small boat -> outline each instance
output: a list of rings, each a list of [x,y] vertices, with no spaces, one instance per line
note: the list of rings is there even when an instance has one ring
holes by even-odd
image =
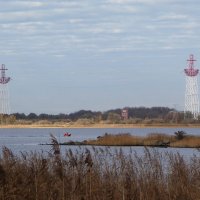
[[[70,137],[71,135],[71,133],[66,132],[65,134],[64,132],[64,137]]]

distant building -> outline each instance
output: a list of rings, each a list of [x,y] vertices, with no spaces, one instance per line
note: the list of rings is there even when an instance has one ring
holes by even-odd
[[[128,113],[128,109],[122,109],[121,114],[121,116],[123,120],[127,120],[129,117]]]

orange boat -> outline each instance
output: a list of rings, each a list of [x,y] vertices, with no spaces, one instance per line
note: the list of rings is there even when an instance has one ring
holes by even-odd
[[[72,134],[67,132],[65,133],[64,134],[65,137],[70,137],[71,135]]]

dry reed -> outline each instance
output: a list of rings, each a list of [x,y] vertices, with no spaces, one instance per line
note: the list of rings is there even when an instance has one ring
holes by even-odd
[[[23,153],[17,156],[13,154],[10,150],[4,147],[0,158],[0,199],[5,200],[98,200],[182,200],[198,200],[200,196],[200,158],[195,155],[189,159],[186,159],[177,153],[161,153],[155,149],[144,148],[144,152],[140,155],[130,149],[129,153],[125,153],[122,149],[98,148],[78,148],[75,150],[67,149],[65,153],[61,152],[57,140],[52,135],[52,150],[48,155],[41,153]]]
[[[136,136],[128,134],[119,134],[115,135],[111,134],[105,134],[104,136],[100,137],[99,137],[95,140],[90,140],[85,142],[84,144],[90,145],[103,146],[161,146],[166,143],[168,147],[173,147],[194,148],[200,148],[200,137],[198,136],[188,135],[184,135],[182,139],[180,139],[175,135],[170,135],[159,133],[152,133],[145,136]]]

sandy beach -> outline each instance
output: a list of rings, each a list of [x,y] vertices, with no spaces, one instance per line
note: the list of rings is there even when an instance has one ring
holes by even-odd
[[[85,125],[79,124],[73,123],[75,124],[20,124],[4,125],[0,125],[0,128],[157,128],[155,127],[163,128],[171,128],[169,127],[180,128],[200,128],[200,125],[198,124],[150,124],[152,125],[146,124],[102,124],[95,124]]]

